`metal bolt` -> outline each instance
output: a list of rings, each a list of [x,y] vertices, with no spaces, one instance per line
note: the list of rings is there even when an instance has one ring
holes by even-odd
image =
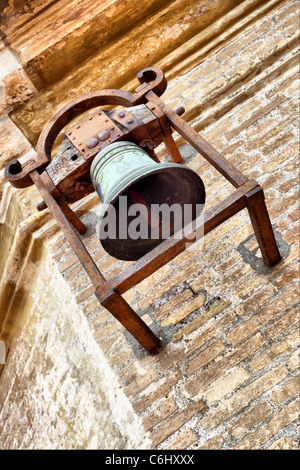
[[[74,190],[75,188],[75,191],[84,191],[85,187],[86,189],[87,184],[84,182],[76,182],[75,186]]]
[[[133,119],[129,119],[125,122],[128,124],[132,124],[134,122]]]
[[[22,169],[22,166],[18,159],[13,159],[8,165],[8,170],[9,174],[13,175],[17,175],[17,174],[21,173]]]
[[[176,115],[177,113],[180,117],[183,113],[184,115],[185,109],[185,108],[181,106],[176,109],[175,108]]]
[[[89,120],[92,120],[92,116],[91,117],[90,115]]]
[[[78,125],[77,124],[76,129],[79,129],[80,127],[80,125]]]
[[[69,133],[68,131],[68,135],[71,135],[72,134],[71,130]]]
[[[111,126],[110,129],[113,130],[114,130],[114,126]]]
[[[120,118],[124,118],[125,117],[125,113],[124,112],[120,112],[119,115]]]
[[[88,140],[86,144],[87,148],[92,148],[96,147],[99,141],[100,140],[96,137],[92,137],[89,139]]]
[[[36,205],[36,207],[38,211],[42,211],[47,208],[47,206],[44,201],[41,202]]]
[[[107,140],[110,135],[110,132],[107,130],[103,130],[105,131],[101,131],[98,135],[98,139],[102,141],[103,141]]]
[[[87,153],[86,156],[89,156],[91,154]]]

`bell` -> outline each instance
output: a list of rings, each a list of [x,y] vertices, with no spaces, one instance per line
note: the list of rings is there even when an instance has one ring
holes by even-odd
[[[164,240],[198,217],[202,211],[205,200],[205,190],[203,182],[197,173],[188,168],[176,163],[157,163],[140,147],[132,142],[121,141],[107,145],[96,155],[92,163],[90,171],[92,182],[103,204],[97,227],[97,234],[105,251],[115,258],[130,261],[136,260],[143,256]]]

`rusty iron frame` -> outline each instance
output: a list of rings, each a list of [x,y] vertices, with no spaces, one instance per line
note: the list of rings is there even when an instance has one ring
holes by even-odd
[[[253,227],[264,261],[270,267],[280,261],[281,257],[274,235],[264,198],[263,190],[255,180],[250,180],[229,162],[200,136],[197,132],[180,117],[182,110],[175,111],[159,98],[168,86],[163,72],[154,66],[141,70],[137,77],[141,84],[134,94],[120,90],[104,90],[90,93],[73,101],[63,108],[47,123],[42,132],[37,145],[37,159],[23,163],[15,159],[6,166],[5,175],[12,185],[19,188],[35,184],[44,202],[44,207],[48,207],[87,273],[94,287],[97,299],[136,339],[149,353],[155,353],[161,348],[160,340],[124,299],[122,294],[146,278],[186,249],[186,241],[197,240],[245,208],[248,210]],[[163,139],[174,161],[182,162],[181,156],[171,134],[174,129],[236,188],[234,192],[199,217],[192,228],[165,240],[150,252],[107,281],[102,275],[78,234],[85,232],[85,227],[69,206],[64,196],[57,188],[45,170],[51,159],[51,151],[56,137],[68,122],[89,109],[109,104],[131,107],[144,104],[151,110],[159,122],[164,134]],[[129,129],[135,137],[146,145],[150,141],[148,132],[138,120],[132,119],[125,110],[118,119],[121,124],[126,117]],[[122,139],[122,133],[110,120],[107,124],[113,132],[113,139]],[[91,160],[96,153],[94,149],[88,156]],[[85,144],[84,149],[86,160],[88,148]],[[76,132],[76,127],[67,132]],[[151,155],[152,147],[148,149]]]

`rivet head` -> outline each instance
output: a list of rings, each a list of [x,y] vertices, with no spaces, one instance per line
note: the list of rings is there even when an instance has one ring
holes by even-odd
[[[124,112],[120,112],[119,115],[120,118],[124,118],[125,117],[125,113]]]
[[[132,124],[134,122],[133,119],[129,119],[125,122],[128,124]]]
[[[99,140],[101,141],[105,141],[110,136],[110,132],[107,130],[103,130],[105,131],[101,131],[98,135]]]
[[[88,139],[87,144],[86,143],[87,148],[92,148],[96,147],[99,141],[100,140],[96,137],[91,137],[93,138]]]

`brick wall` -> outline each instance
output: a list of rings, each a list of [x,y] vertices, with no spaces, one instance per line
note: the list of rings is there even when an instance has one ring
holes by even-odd
[[[259,4],[235,23],[225,42],[203,51],[204,57],[189,70],[171,80],[164,99],[174,106],[183,105],[186,109],[185,117],[201,135],[247,176],[256,179],[264,189],[267,204],[283,260],[271,270],[263,264],[248,214],[244,210],[206,236],[203,245],[186,251],[123,296],[162,339],[164,347],[157,355],[147,355],[114,318],[97,302],[88,279],[64,237],[50,224],[34,235],[42,239],[61,274],[61,283],[67,283],[101,352],[104,356],[143,429],[152,449],[298,449],[297,420],[299,413],[299,313],[298,309],[299,289],[299,181],[298,177],[299,69],[297,50],[299,27],[298,12],[299,4],[295,1],[271,1]],[[205,183],[207,194],[206,210],[229,194],[233,188],[200,156],[178,138],[178,143],[187,166],[197,171]],[[90,227],[83,239],[105,277],[110,278],[127,264],[111,258],[103,251],[95,235],[94,224],[98,208],[96,198],[92,197],[82,220]],[[27,193],[29,208],[32,203],[32,190],[18,195],[21,205]],[[66,445],[73,445],[70,437]],[[12,405],[7,401],[4,408]]]

